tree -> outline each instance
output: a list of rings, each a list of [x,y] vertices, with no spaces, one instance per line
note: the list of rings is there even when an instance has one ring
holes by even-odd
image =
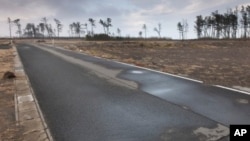
[[[203,25],[204,23],[203,18],[201,15],[196,17],[195,26],[194,27],[197,34],[197,38],[200,39],[202,36]]]
[[[17,32],[16,32],[19,36],[20,39],[22,33],[21,28],[20,19],[17,19],[12,22],[17,26]]]
[[[147,34],[147,28],[146,24],[143,24],[142,30],[143,29],[144,30],[145,38],[146,40]]]
[[[155,33],[156,31],[159,37],[160,39],[161,37],[161,24],[159,22],[158,27],[159,28],[155,27],[154,29]]]
[[[249,4],[246,8],[246,10],[248,17],[247,15],[248,19],[247,17],[247,21],[248,27],[247,25],[248,29],[248,37],[250,37],[250,6]]]
[[[241,11],[242,17],[241,22],[243,29],[243,36],[242,34],[243,38],[245,38],[247,37],[247,32],[248,20],[247,13],[244,6],[243,5]]]
[[[19,38],[20,38],[22,33],[21,24],[19,22],[17,25],[18,30],[17,31],[18,35],[19,33]]]
[[[142,37],[143,32],[141,31],[139,31],[139,38],[143,38]]]
[[[76,36],[77,34],[79,38],[80,37],[80,33],[81,27],[80,22],[78,22],[74,23],[76,22],[73,23],[74,31],[76,34]]]
[[[9,30],[10,38],[12,38],[11,29],[11,24],[12,22],[10,18],[8,17]]]
[[[184,28],[182,24],[180,23],[182,22],[178,22],[177,27],[179,31],[180,40],[181,38],[183,41],[184,38],[184,34],[183,36],[184,32],[184,29],[182,28]]]
[[[82,24],[79,22],[74,22],[70,25],[70,29],[71,27],[72,29],[76,35],[80,38],[81,33],[85,31],[82,30]]]
[[[117,28],[117,34],[120,38],[121,36],[121,32],[120,28]]]
[[[236,38],[237,37],[238,23],[238,8],[236,7],[235,11],[232,11],[234,12],[230,14],[230,17],[232,29],[232,38]]]
[[[188,24],[186,20],[183,20],[181,24],[181,22],[178,22],[177,27],[179,31],[180,37],[180,39],[184,40],[186,38],[188,30]]]
[[[48,32],[50,38],[51,37],[56,34],[54,32],[51,24],[47,24],[47,26],[45,26]]]
[[[215,19],[214,24],[215,24],[214,27],[215,25],[216,34],[216,38],[218,38],[219,39],[221,35],[222,27],[222,19],[223,15],[220,14],[219,15],[218,10],[212,13],[212,14],[214,17],[214,21]]]
[[[184,37],[186,40],[187,36],[187,35],[189,27],[187,20],[183,20],[184,33]]]
[[[35,37],[36,36],[36,32],[35,25],[32,23],[27,23],[26,27],[25,28],[25,34],[29,37]]]
[[[57,31],[57,35],[59,38],[59,32],[63,31],[62,30],[62,26],[61,22],[57,19],[54,19],[54,20],[56,24]]]
[[[43,38],[45,35],[44,34],[45,28],[45,24],[43,23],[39,23],[39,27],[41,32],[43,33]]]
[[[50,31],[49,26],[47,22],[48,22],[48,19],[45,17],[44,16],[41,20],[41,21],[44,25],[45,29],[47,32],[48,36],[50,36]]]
[[[41,20],[41,21],[44,25],[45,29],[46,30],[49,37],[51,37],[56,34],[54,32],[51,24],[48,24],[48,19],[45,17],[44,16]]]
[[[106,30],[106,24],[101,18],[99,22],[103,27],[105,35],[106,33],[107,35]]]
[[[35,28],[37,33],[39,33],[39,37],[41,33],[40,31],[42,31],[40,29],[40,25],[38,23],[38,26],[37,24]]]
[[[69,25],[70,33],[70,34],[73,38],[74,32],[74,27],[73,23]]]
[[[91,36],[95,35],[94,34],[94,30],[93,29],[95,26],[95,20],[91,18],[89,18],[89,20],[91,27]]]
[[[111,21],[112,21],[111,18],[107,18],[106,26],[107,30],[107,34],[109,35],[110,34],[109,30],[109,26],[110,28],[112,26]]]
[[[103,27],[104,31],[105,34],[109,35],[110,34],[109,30],[109,26],[110,28],[112,26],[111,21],[112,23],[112,19],[111,18],[107,18],[106,22],[105,20],[104,22],[101,18],[99,22]]]
[[[236,38],[237,34],[238,26],[238,10],[236,6],[236,9],[233,11],[232,9],[228,9],[226,13],[222,14],[220,14],[217,10],[214,12],[212,12],[210,16],[207,16],[203,18],[201,15],[196,17],[195,25],[194,27],[198,38],[204,37],[207,38],[207,37],[214,38]]]
[[[91,35],[91,33],[88,29],[88,24],[86,23],[84,24],[84,28],[86,31],[87,35]]]
[[[37,32],[36,28],[34,24],[31,24],[31,28],[33,35],[33,37],[36,37],[37,36]]]

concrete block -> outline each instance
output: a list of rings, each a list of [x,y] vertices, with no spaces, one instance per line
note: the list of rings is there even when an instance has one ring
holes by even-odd
[[[31,95],[26,95],[24,96],[17,96],[18,103],[30,102],[34,101],[33,96]]]
[[[44,131],[44,126],[43,128],[42,121],[39,119],[33,119],[35,120],[30,120],[22,122],[20,122],[20,125],[23,126],[24,130],[24,134],[29,134],[36,131]]]
[[[22,103],[18,104],[18,111],[20,112],[21,111],[25,111],[36,110],[37,109],[35,103],[33,102],[24,102],[26,103]]]
[[[31,110],[27,111],[20,111],[19,114],[19,118],[20,122],[27,121],[28,120],[32,120],[38,118],[40,118],[38,113],[37,110]]]

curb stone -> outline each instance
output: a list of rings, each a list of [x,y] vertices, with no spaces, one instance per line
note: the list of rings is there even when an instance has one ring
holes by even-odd
[[[23,68],[23,66],[19,56],[17,52],[16,46],[13,46],[14,53],[12,54],[15,56],[14,61],[14,70],[16,77],[15,82],[14,80],[15,90],[15,97],[14,95],[15,103],[15,118],[16,116],[17,125],[21,125],[24,129],[23,138],[24,141],[53,141],[50,131],[44,119],[43,113],[41,111],[36,98],[34,94],[34,92],[31,86],[28,78]]]

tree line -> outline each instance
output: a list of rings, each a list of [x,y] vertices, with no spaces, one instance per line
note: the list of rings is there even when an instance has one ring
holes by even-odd
[[[96,20],[92,19],[94,18],[89,18],[88,20],[89,24],[88,24],[88,23],[81,24],[80,22],[73,22],[73,23],[69,25],[69,29],[71,29],[67,32],[69,32],[69,36],[74,37],[80,37],[82,33],[83,34],[91,36],[94,36],[95,32],[94,33],[94,29],[96,26]],[[106,20],[101,19],[99,20],[99,24],[101,24],[103,28],[104,32],[104,34],[109,35],[111,35],[110,28],[112,26],[111,21],[112,23],[112,19],[111,18],[107,18]],[[120,29],[118,27],[117,31],[119,35],[120,33]],[[88,26],[89,25],[92,27],[91,28],[89,31]]]
[[[41,19],[41,22],[37,25],[36,25],[33,23],[27,23],[24,29],[21,28],[20,19],[10,20],[12,19],[8,18],[9,29],[10,33],[10,38],[12,38],[12,29],[13,25],[17,27],[16,34],[18,34],[19,37],[45,37],[45,36],[49,37],[58,36],[59,38],[59,34],[62,30],[63,25],[61,23],[58,19],[54,19],[55,25],[56,23],[56,27],[57,28],[53,29],[51,24],[48,23],[48,19],[45,17]]]
[[[16,34],[20,37],[40,37],[38,38],[45,37],[60,37],[60,33],[62,32],[63,26],[62,22],[59,20],[55,18],[54,20],[56,27],[53,28],[52,24],[50,23],[49,22],[48,18],[44,17],[43,16],[40,23],[36,25],[33,23],[27,23],[25,27],[23,29],[21,28],[20,19],[10,20],[12,19],[8,18],[9,28],[10,34],[10,38],[12,37],[11,33],[13,25],[17,27]],[[87,23],[76,22],[72,22],[69,26],[68,31],[69,37],[81,37],[81,35],[93,37],[95,34],[94,28],[96,27],[96,23],[97,23],[93,18],[89,18]],[[110,29],[112,26],[112,21],[111,17],[106,19],[100,19],[98,23],[104,28],[103,29],[104,35],[111,36],[121,37],[121,29],[119,28],[116,29],[116,33],[112,32],[111,34]],[[138,36],[139,38],[143,38],[142,35],[144,31],[144,39],[145,38],[147,38],[147,25],[143,23],[142,29],[143,31],[139,31],[139,35]],[[160,23],[159,22],[158,26],[153,29],[157,34],[160,39],[161,37],[161,32],[162,28]]]
[[[197,15],[194,25],[194,30],[196,33],[198,39],[206,38],[217,39],[223,39],[246,38],[250,38],[250,6],[242,6],[240,10],[236,7],[235,9],[229,9],[224,13],[219,13],[217,9],[208,16]],[[55,18],[54,21],[56,26],[53,28],[51,24],[45,16],[37,26],[33,23],[27,23],[24,29],[21,28],[20,19],[10,20],[12,19],[8,18],[10,37],[12,37],[11,32],[13,24],[16,26],[16,34],[20,37],[59,37],[63,29],[63,25],[61,21]],[[108,36],[112,36],[121,37],[121,29],[119,28],[116,29],[116,33],[111,33],[110,29],[112,26],[112,18],[101,19],[97,21],[90,17],[86,23],[76,22],[72,22],[69,26],[68,31],[69,37],[81,37],[81,35],[90,37],[94,37],[95,33],[94,29],[96,28],[97,22],[103,27],[103,31],[104,35]],[[187,20],[183,20],[177,23],[177,29],[179,32],[179,38],[183,40],[187,39],[187,35],[189,27]],[[147,38],[148,28],[146,24],[143,24],[141,29],[138,34],[138,38]],[[158,38],[161,38],[162,27],[160,22],[156,27],[153,28],[153,31],[155,31]]]
[[[233,11],[233,9],[228,9],[227,12],[222,14],[217,11],[211,13],[211,15],[203,17],[202,15],[197,16],[196,19],[194,28],[197,34],[197,39],[204,38],[210,38],[221,39],[221,38],[225,39],[236,38],[246,38],[250,37],[250,6],[242,6],[240,10],[236,7]]]

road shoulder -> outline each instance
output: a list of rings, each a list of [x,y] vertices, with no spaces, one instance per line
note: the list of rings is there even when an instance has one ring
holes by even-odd
[[[51,135],[47,125],[44,119],[44,117],[41,111],[33,91],[28,78],[23,68],[23,66],[18,54],[18,53],[15,46],[14,49],[14,56],[15,54],[14,63],[14,70],[17,77],[16,76],[15,83],[15,107],[17,124],[23,126],[24,130],[23,137],[24,140],[29,141],[53,141],[53,139]]]

